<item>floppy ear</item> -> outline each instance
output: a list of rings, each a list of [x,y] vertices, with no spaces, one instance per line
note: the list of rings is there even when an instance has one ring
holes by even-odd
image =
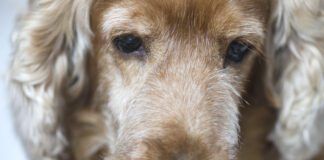
[[[92,0],[31,0],[28,12],[19,20],[17,29],[13,36],[13,43],[15,49],[11,66],[9,83],[11,92],[13,113],[16,121],[17,129],[29,154],[31,159],[56,159],[63,151],[67,142],[63,132],[61,121],[66,102],[76,98],[82,94],[87,80],[85,68],[85,63],[89,50],[91,47],[90,41],[91,31],[89,21],[89,14]]]
[[[324,126],[318,123],[321,110],[324,110],[324,29],[324,16],[323,12],[324,8],[324,3],[320,0],[305,1],[301,0],[288,0],[282,1],[278,0],[273,10],[272,25],[272,31],[269,35],[269,62],[268,68],[269,74],[268,80],[274,94],[277,98],[280,111],[279,118],[272,135],[272,139],[281,153],[281,156],[285,159],[310,159],[318,152],[323,141],[322,135],[323,131],[319,125]]]

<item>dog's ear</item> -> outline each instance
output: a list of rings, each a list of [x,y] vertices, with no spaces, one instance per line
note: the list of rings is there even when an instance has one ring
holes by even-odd
[[[61,91],[66,90],[74,93],[72,95],[78,95],[82,89],[83,84],[86,78],[85,71],[85,61],[88,53],[91,46],[90,42],[91,32],[89,21],[90,0],[80,0],[76,1],[72,0],[42,0],[36,1],[34,0],[28,13],[20,19],[16,33],[14,33],[14,43],[15,51],[11,68],[11,80],[25,88],[23,91],[32,99],[37,98],[31,95],[36,94],[40,91],[53,95],[61,94]]]
[[[297,157],[304,159],[311,159],[319,150],[323,142],[321,124],[318,124],[317,118],[322,117],[324,98],[323,94],[324,90],[324,38],[324,16],[323,12],[324,8],[324,4],[322,0],[303,1],[301,0],[288,0],[282,1],[278,0],[273,7],[271,29],[269,34],[268,57],[268,80],[274,94],[278,100],[278,105],[280,109],[279,117],[272,135],[272,139],[280,152],[283,159],[293,159]]]
[[[92,0],[31,0],[28,12],[20,18],[13,36],[14,53],[10,73],[9,83],[12,94],[14,112],[18,127],[17,127],[27,146],[33,159],[48,159],[41,156],[49,155],[53,156],[55,154],[47,152],[58,152],[62,149],[60,145],[55,143],[64,143],[64,138],[59,130],[57,119],[59,119],[61,109],[64,105],[66,99],[74,99],[82,93],[86,82],[85,63],[89,51],[91,47],[90,40],[91,36],[90,21],[89,15]]]
[[[315,84],[320,86],[323,67],[322,58],[323,60],[323,42],[324,30],[319,28],[323,28],[324,24],[323,16],[324,2],[320,0],[314,0],[309,2],[298,0],[289,0],[285,1],[273,1],[272,8],[272,14],[269,23],[269,28],[267,38],[267,46],[266,50],[267,62],[267,75],[266,82],[270,92],[276,100],[277,106],[281,106],[285,103],[283,99],[292,99],[299,94],[303,92],[309,92],[313,94],[312,89]],[[287,94],[288,97],[284,97],[282,93],[288,93],[291,89],[291,93]],[[301,88],[305,86],[305,90]]]

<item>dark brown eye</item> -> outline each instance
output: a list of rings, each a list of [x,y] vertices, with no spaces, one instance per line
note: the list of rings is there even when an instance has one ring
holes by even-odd
[[[235,41],[231,42],[227,50],[226,59],[233,62],[237,63],[241,62],[248,53],[249,53],[250,49],[249,45],[246,44],[237,40],[233,40]]]
[[[138,54],[138,52],[142,52],[144,50],[143,45],[142,39],[131,34],[126,34],[116,37],[113,41],[113,42],[117,49],[124,53],[128,54],[132,54],[133,53]]]

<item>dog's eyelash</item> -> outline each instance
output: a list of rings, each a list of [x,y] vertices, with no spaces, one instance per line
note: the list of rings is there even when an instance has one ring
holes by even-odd
[[[126,55],[144,56],[145,52],[144,46],[144,42],[142,38],[133,34],[122,34],[124,35],[117,36],[112,40],[113,44],[118,51]]]
[[[236,40],[231,41],[228,46],[226,51],[225,60],[226,61],[225,63],[229,62],[238,63],[242,62],[249,52],[251,52],[252,46],[244,41],[238,39],[234,39]]]

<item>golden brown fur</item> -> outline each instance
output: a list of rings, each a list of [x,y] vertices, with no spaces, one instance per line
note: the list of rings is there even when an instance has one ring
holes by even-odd
[[[29,67],[27,74],[43,77],[36,82],[24,79],[24,77],[13,78],[14,93],[21,93],[22,103],[15,104],[18,113],[25,111],[20,106],[27,102],[32,109],[30,123],[35,123],[35,128],[26,129],[22,128],[21,134],[28,133],[23,136],[30,151],[30,157],[34,159],[56,159],[71,152],[75,159],[86,159],[104,157],[111,159],[234,159],[238,142],[238,109],[245,84],[255,56],[261,56],[268,13],[266,1],[215,1],[211,0],[199,1],[194,0],[172,1],[139,0],[135,1],[108,1],[98,0],[85,3],[71,0],[61,3],[47,0],[32,2],[30,16],[25,18],[22,29],[17,39],[18,51],[12,67],[15,73],[26,74],[18,70]],[[113,37],[125,33],[130,33],[143,37],[146,53],[145,57],[126,56],[118,52],[111,42]],[[235,39],[254,45],[251,52],[240,65],[225,61],[228,44]],[[43,116],[53,116],[47,124],[41,123],[35,118],[38,108],[50,103]],[[20,57],[27,56],[31,60],[22,66]],[[39,99],[27,98],[31,94],[38,93]],[[40,142],[50,139],[54,142],[46,144],[47,148]],[[41,97],[46,98],[47,103],[37,102]],[[45,18],[39,13],[48,11]],[[53,130],[48,133],[42,130],[46,128]],[[73,8],[68,13],[65,8]],[[51,21],[47,21],[47,17],[53,17]],[[86,10],[90,2],[92,7]],[[56,130],[61,134],[56,137]],[[60,148],[53,152],[55,146]],[[53,31],[48,29],[54,25]],[[93,36],[89,33],[90,26]],[[37,137],[41,139],[30,140]],[[25,33],[26,28],[31,28]]]
[[[107,75],[116,75],[116,69],[121,75],[125,86],[131,88],[142,83],[137,79],[144,80],[143,89],[139,89],[139,97],[146,97],[147,101],[136,108],[130,108],[132,115],[126,116],[126,122],[117,125],[126,127],[126,131],[120,131],[128,137],[135,136],[137,132],[148,130],[149,134],[140,139],[121,138],[116,140],[119,147],[114,150],[118,151],[117,159],[131,158],[133,154],[139,154],[140,159],[169,159],[183,157],[187,159],[224,159],[233,158],[237,142],[235,140],[228,145],[221,132],[228,129],[226,125],[214,128],[212,117],[218,117],[216,124],[226,124],[226,114],[221,108],[213,110],[205,108],[213,105],[208,99],[215,97],[220,98],[225,95],[214,88],[208,92],[208,86],[222,79],[211,77],[215,71],[224,67],[222,58],[228,44],[232,39],[239,38],[253,43],[257,51],[262,49],[264,26],[265,18],[252,15],[249,10],[238,5],[234,6],[224,1],[144,1],[112,3],[108,2],[98,1],[93,6],[94,10],[92,27],[98,29],[95,33],[95,44],[94,48],[99,50],[95,53],[97,64],[96,75],[92,75],[103,90],[94,95],[95,99],[101,95],[111,92],[109,81],[117,81],[111,76],[107,81]],[[111,37],[125,32],[135,32],[146,39],[151,48],[148,56],[140,61],[133,57],[123,57],[111,48]],[[125,17],[125,26],[114,26],[107,31],[103,31],[105,14],[111,8],[127,8],[130,12],[128,21]],[[243,72],[248,73],[253,56],[254,52],[241,67]],[[235,80],[228,80],[240,93],[244,87],[244,83],[239,83]],[[198,128],[190,128],[196,116],[199,121],[195,122]],[[178,90],[172,89],[167,85],[175,85],[179,86]],[[228,72],[238,73],[235,66]],[[243,75],[236,75],[239,79],[248,77]],[[178,104],[185,103],[184,106],[174,106],[174,102]],[[141,120],[137,118],[136,112],[141,115]],[[239,102],[238,97],[232,100]],[[200,101],[192,101],[195,99],[203,99]],[[195,103],[200,104],[197,109]],[[135,129],[128,125],[135,125]],[[129,153],[132,149],[136,153]],[[123,113],[114,113],[118,116]],[[199,114],[205,115],[203,119]],[[96,10],[101,7],[106,9]],[[109,99],[108,96],[101,99]],[[133,124],[127,124],[129,120]],[[235,109],[230,112],[236,113]],[[142,75],[145,79],[138,77]],[[183,102],[178,100],[183,98]],[[186,93],[195,93],[193,95]],[[142,120],[151,120],[146,122]]]
[[[263,78],[252,79],[255,59],[263,59],[267,57],[264,52],[264,43],[270,15],[270,1],[264,0],[119,0],[32,0],[30,10],[22,19],[15,34],[15,54],[12,65],[11,83],[12,97],[19,99],[13,102],[13,108],[16,118],[18,131],[31,159],[53,160],[64,159],[88,160],[92,159],[123,160],[212,160],[235,159],[239,142],[239,108],[244,100],[243,95],[248,94],[246,90],[248,83],[263,84]],[[144,52],[141,56],[122,53],[114,43],[115,38],[126,34],[131,34],[141,38]],[[227,59],[227,53],[230,45],[234,40],[249,45],[250,51],[241,63],[235,63]]]

